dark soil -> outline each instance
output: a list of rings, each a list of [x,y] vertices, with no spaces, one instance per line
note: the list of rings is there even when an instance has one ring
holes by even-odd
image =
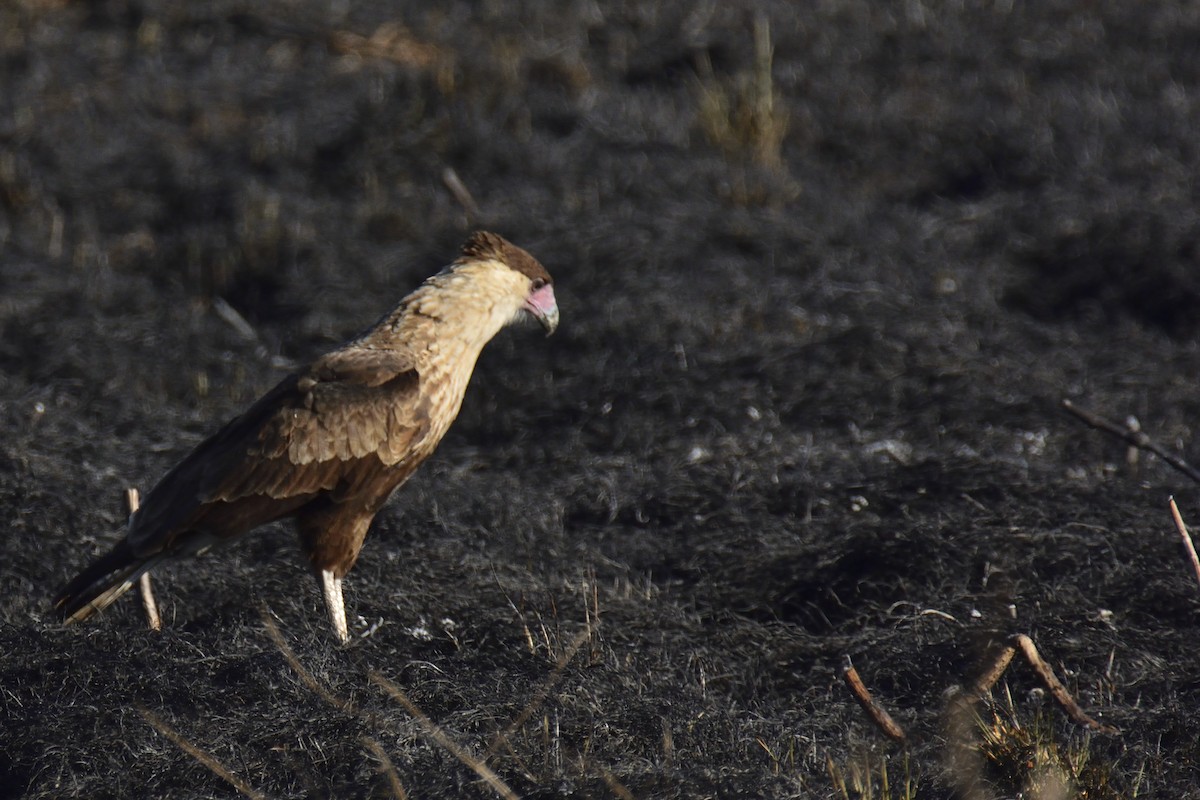
[[[393,682],[445,734],[523,797],[841,797],[828,770],[888,772],[895,797],[907,771],[918,797],[1015,796],[1024,780],[987,765],[990,790],[965,794],[943,713],[948,689],[974,679],[996,642],[1027,633],[1087,713],[1122,732],[1091,735],[1057,710],[1030,667],[1015,661],[996,691],[999,713],[1095,767],[1075,796],[1180,798],[1200,793],[1200,593],[1165,505],[1175,493],[1185,517],[1200,523],[1197,487],[1150,456],[1131,469],[1125,447],[1063,414],[1062,397],[1122,420],[1132,413],[1163,447],[1197,459],[1199,346],[1200,11],[1185,3],[415,3],[20,1],[0,5],[0,509],[0,795],[19,797],[225,797],[237,790],[165,733],[166,727],[266,797],[396,796],[485,797],[496,793],[371,676]],[[380,516],[346,588],[354,643],[337,647],[289,527],[268,528],[223,551],[155,573],[167,627],[150,633],[132,595],[86,625],[60,626],[48,598],[120,534],[122,489],[149,486],[194,444],[298,364],[355,333],[446,261],[474,228],[494,229],[538,255],[556,277],[563,322],[555,337],[508,330],[483,354],[460,418],[439,451]],[[886,740],[840,680],[845,656],[910,736],[907,748]],[[264,622],[273,620],[311,678],[353,708],[328,703],[294,668]],[[479,206],[459,201],[443,179],[451,168]],[[768,87],[754,30],[774,44]],[[787,135],[773,148],[769,123],[784,120]]]

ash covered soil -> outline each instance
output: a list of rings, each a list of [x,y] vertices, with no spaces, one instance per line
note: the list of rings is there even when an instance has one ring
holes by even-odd
[[[1065,717],[1019,658],[998,684],[996,712],[1105,770],[1106,796],[1181,798],[1200,788],[1200,593],[1166,509],[1170,494],[1200,523],[1199,487],[1150,456],[1131,469],[1123,447],[1062,413],[1064,396],[1119,420],[1132,413],[1163,447],[1196,458],[1200,232],[1196,204],[1200,11],[1173,3],[870,4],[420,3],[72,3],[32,0],[0,6],[0,704],[0,795],[227,797],[237,789],[177,742],[204,752],[254,792],[282,797],[493,796],[497,792],[382,684],[386,682],[521,797],[844,797],[828,769],[910,777],[922,798],[969,795],[943,713],[948,689],[971,681],[1006,637],[1027,633],[1087,713],[1122,732],[1093,735]],[[346,589],[354,642],[337,647],[290,527],[272,526],[220,552],[155,573],[166,629],[151,633],[132,594],[88,624],[62,627],[48,607],[52,592],[118,537],[125,486],[150,487],[181,455],[297,365],[353,335],[449,259],[475,228],[496,230],[537,255],[556,277],[563,322],[556,336],[507,330],[483,353],[458,422],[435,455],[378,518]],[[907,747],[886,740],[841,683],[845,656],[909,735]],[[1021,783],[981,758],[987,796],[1014,796]]]

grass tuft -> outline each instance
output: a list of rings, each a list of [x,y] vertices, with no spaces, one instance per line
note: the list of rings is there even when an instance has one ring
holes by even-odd
[[[732,156],[745,157],[762,167],[772,171],[784,171],[782,145],[788,130],[788,116],[775,89],[772,73],[774,49],[771,38],[769,20],[765,15],[760,14],[755,17],[754,30],[755,58],[753,68],[725,80],[716,76],[707,58],[702,58],[699,65],[700,77],[698,84],[699,122],[708,140]]]
[[[1136,786],[1131,791],[1115,785],[1114,765],[1092,759],[1090,733],[1071,738],[1064,744],[1058,741],[1052,721],[1039,710],[1028,723],[1021,720],[1010,694],[1005,691],[1006,702],[992,704],[987,715],[978,718],[979,744],[984,776],[993,789],[1003,796],[1019,796],[1041,800],[1065,800],[1072,798],[1091,800],[1115,800],[1137,796]]]
[[[831,758],[827,758],[827,769],[837,797],[847,800],[912,800],[917,797],[918,782],[912,768],[907,750],[904,750],[901,775],[896,779],[889,772],[890,757],[864,751],[841,768]]]

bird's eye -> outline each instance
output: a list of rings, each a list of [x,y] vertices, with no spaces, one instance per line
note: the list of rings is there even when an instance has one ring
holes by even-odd
[[[539,290],[545,287],[547,283],[546,279],[540,278],[535,278],[532,283],[532,289],[535,291]]]

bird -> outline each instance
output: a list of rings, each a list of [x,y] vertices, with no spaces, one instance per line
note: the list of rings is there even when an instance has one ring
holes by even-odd
[[[342,644],[349,640],[341,583],[356,561],[373,518],[393,494],[434,451],[459,412],[470,377],[483,348],[504,326],[533,318],[551,335],[558,326],[559,312],[550,274],[531,254],[495,233],[480,231],[472,234],[453,263],[423,282],[366,331],[290,375],[195,448],[163,476],[128,519],[123,538],[61,589],[53,603],[63,622],[80,622],[113,603],[146,573],[166,560],[199,554],[270,522],[293,517],[301,548],[317,578],[333,630]]]

